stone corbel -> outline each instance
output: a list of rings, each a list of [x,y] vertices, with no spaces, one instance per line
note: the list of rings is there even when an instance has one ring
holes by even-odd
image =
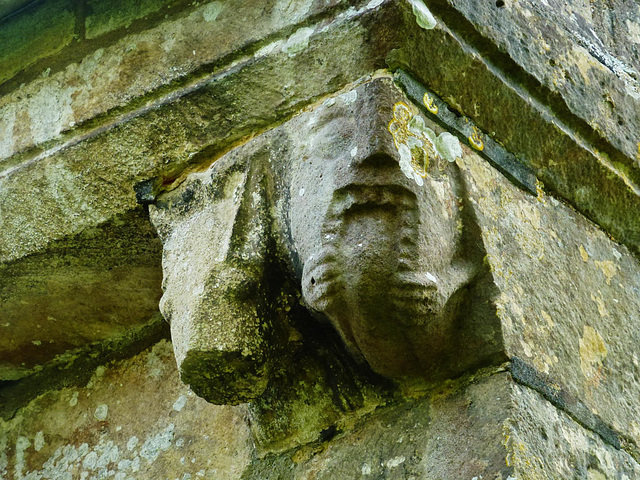
[[[483,260],[485,254],[476,220],[467,200],[465,182],[454,160],[463,154],[456,138],[446,132],[436,133],[388,78],[375,79],[339,96],[230,152],[203,172],[191,174],[181,186],[160,197],[150,212],[164,245],[164,294],[160,309],[170,322],[176,357],[183,380],[197,393],[213,403],[234,404],[258,399],[278,368],[282,370],[292,343],[305,345],[303,321],[331,323],[352,358],[375,373],[398,382],[450,378],[468,369],[503,359],[498,324],[492,302],[492,279]],[[302,320],[287,313],[301,308],[311,314]],[[297,294],[283,294],[283,284],[294,285]]]

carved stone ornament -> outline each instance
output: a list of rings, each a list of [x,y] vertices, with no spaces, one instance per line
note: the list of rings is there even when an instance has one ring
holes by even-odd
[[[217,160],[208,170],[190,174],[180,186],[159,198],[150,213],[164,245],[164,293],[160,310],[170,322],[176,357],[183,380],[197,393],[213,403],[251,402],[264,392],[275,372],[297,368],[289,364],[292,350],[303,348],[309,343],[306,322],[331,323],[352,358],[377,374],[397,382],[419,379],[433,380],[452,376],[500,357],[502,349],[492,298],[493,284],[482,259],[485,254],[472,209],[467,201],[465,180],[454,160],[464,154],[456,138],[446,132],[437,134],[388,78],[376,79],[336,97],[237,148]]]

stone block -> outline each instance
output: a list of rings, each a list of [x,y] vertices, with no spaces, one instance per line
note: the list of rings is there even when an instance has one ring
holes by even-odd
[[[0,476],[7,479],[56,478],[94,478],[141,479],[174,478],[239,479],[252,454],[250,431],[244,420],[246,407],[213,406],[195,396],[179,381],[169,343],[164,341],[131,358],[94,369],[92,377],[85,386],[70,387],[48,392],[33,401],[10,420],[0,420]]]
[[[283,49],[287,43],[278,40],[219,75],[211,75],[202,83],[161,100],[66,144],[19,164],[7,165],[0,175],[0,185],[4,193],[0,199],[3,227],[0,231],[0,261],[7,262],[44,248],[51,241],[83,231],[137,207],[134,185],[157,177],[161,183],[170,183],[191,167],[213,161],[237,142],[288,118],[306,105],[381,66],[377,52],[378,44],[366,41],[369,29],[376,28],[381,11],[364,8],[349,16],[315,26],[309,38],[309,48],[297,55]],[[322,71],[311,69],[318,62],[324,65]],[[300,76],[299,71],[308,71],[308,75]],[[281,83],[289,86],[282,90]]]
[[[534,172],[550,191],[569,202],[583,214],[600,225],[616,239],[629,246],[637,253],[640,245],[640,222],[634,212],[640,208],[639,184],[640,170],[635,154],[622,153],[611,138],[609,143],[591,127],[586,126],[580,116],[555,103],[539,82],[490,42],[480,39],[470,23],[458,12],[438,1],[434,1],[434,12],[439,13],[435,27],[431,29],[420,28],[410,8],[405,11],[405,23],[414,34],[405,36],[406,44],[390,53],[387,59],[392,68],[402,67],[451,106],[455,111],[472,119],[483,135],[488,135]],[[486,3],[486,8],[495,7],[495,3]],[[635,118],[635,112],[628,117]]]
[[[599,436],[577,424],[566,412],[556,409],[536,392],[514,382],[508,373],[488,372],[444,384],[416,398],[399,398],[327,431],[323,437],[283,452],[257,456],[251,430],[246,422],[247,406],[215,406],[197,397],[178,380],[170,344],[163,341],[131,358],[96,368],[86,386],[71,387],[45,393],[25,406],[11,420],[0,420],[0,474],[5,478],[97,478],[108,476],[148,480],[160,477],[260,480],[344,479],[428,479],[453,480],[473,477],[532,480],[635,479],[640,473],[640,466],[628,454],[604,442]]]
[[[640,330],[635,319],[640,311],[640,262],[626,248],[612,241],[607,234],[568,207],[542,192],[536,197],[519,190],[487,164],[465,156],[461,164],[468,183],[471,200],[477,213],[489,264],[500,293],[496,304],[502,321],[505,344],[510,356],[519,357],[547,376],[547,383],[567,390],[574,399],[578,399],[612,428],[640,445],[640,429],[637,421],[640,407],[628,399],[640,397],[640,364],[635,346],[640,342]]]
[[[594,8],[582,2],[544,4],[536,1],[504,2],[504,7],[498,7],[492,2],[477,3],[465,0],[451,0],[452,4],[486,37],[496,44],[500,50],[507,52],[513,60],[552,92],[561,97],[569,109],[633,161],[637,169],[640,120],[640,68],[638,52],[640,41],[640,7],[633,3],[602,4]]]
[[[0,83],[9,79],[25,68],[39,60],[57,53],[70,43],[74,37],[75,19],[75,3],[70,0],[54,0],[36,4],[9,18],[0,21]]]
[[[294,114],[299,109],[348,81],[354,81],[377,66],[375,46],[362,41],[370,24],[380,12],[364,8],[345,18],[316,26],[307,51],[296,53],[284,49],[287,43],[277,40],[268,48],[243,60],[233,69],[173,98],[165,99],[153,108],[145,108],[117,123],[31,161],[7,167],[0,175],[0,223],[0,261],[10,273],[1,289],[9,317],[1,323],[23,326],[5,340],[6,379],[31,371],[31,367],[22,366],[24,355],[16,354],[15,362],[9,360],[9,352],[28,345],[30,351],[44,353],[32,366],[60,352],[63,344],[34,333],[30,339],[26,332],[38,332],[36,325],[54,325],[46,318],[53,316],[66,325],[72,325],[81,316],[90,316],[103,331],[89,327],[67,344],[68,348],[79,348],[83,342],[96,341],[141,319],[158,298],[159,260],[151,254],[152,246],[158,245],[145,234],[146,230],[134,187],[155,178],[154,184],[172,183],[184,170],[201,163],[211,162],[234,143]],[[133,256],[133,265],[127,262],[125,249],[119,249],[111,234],[105,233],[100,247],[86,249],[94,253],[82,258],[82,248],[76,248],[77,257],[72,257],[73,269],[66,265],[67,255],[56,252],[57,245],[73,245],[75,236],[79,245],[92,246],[92,233],[105,227],[108,233],[114,223],[124,242],[136,250],[147,242],[149,255],[143,259]],[[45,295],[28,308],[22,303],[30,284],[43,293],[50,281],[56,286],[55,302],[49,301]],[[99,301],[86,305],[86,298],[73,293],[86,290],[102,292]],[[326,69],[299,78],[299,72],[318,62],[323,63]],[[106,328],[104,322],[110,315],[116,317],[116,325]],[[284,96],[278,85],[281,80],[290,85]],[[138,281],[144,287],[132,290],[125,286]],[[139,221],[117,223],[133,214]],[[361,49],[357,55],[348,55],[354,45]],[[56,347],[50,352],[43,347],[44,342]],[[115,272],[101,267],[106,264],[118,268]],[[32,320],[22,323],[15,320],[21,316]],[[32,255],[24,264],[15,263]],[[119,300],[118,291],[127,292]],[[336,79],[327,83],[326,76]],[[125,298],[137,307],[131,308]]]

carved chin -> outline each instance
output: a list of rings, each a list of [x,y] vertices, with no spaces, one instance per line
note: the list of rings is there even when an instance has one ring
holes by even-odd
[[[432,377],[441,366],[443,358],[452,354],[446,350],[452,345],[451,337],[463,298],[464,288],[447,297],[431,282],[408,281],[397,274],[379,278],[375,283],[366,273],[366,264],[363,271],[357,272],[351,271],[349,276],[339,274],[339,267],[324,264],[308,270],[303,279],[303,295],[310,307],[328,318],[340,334],[355,357],[367,362],[376,373],[395,379],[414,377]]]

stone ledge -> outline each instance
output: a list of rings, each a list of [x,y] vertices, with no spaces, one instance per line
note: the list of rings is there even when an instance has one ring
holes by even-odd
[[[182,11],[180,15],[146,30],[132,32],[109,43],[104,40],[83,43],[75,48],[83,55],[52,74],[49,69],[40,76],[9,92],[0,99],[0,159],[8,157],[3,163],[14,165],[73,138],[81,137],[88,131],[110,123],[114,118],[136,110],[163,97],[227,69],[229,65],[249,58],[259,49],[279,40],[285,40],[299,28],[336,15],[345,8],[343,1],[337,0],[313,8],[309,5],[280,13],[276,0],[266,4],[249,4],[239,8],[226,8],[216,1]],[[104,68],[109,69],[109,75],[104,74]],[[270,7],[271,15],[264,15]]]
[[[405,36],[403,47],[389,54],[388,61],[391,67],[405,69],[462,115],[470,117],[484,133],[503,146],[528,168],[532,169],[548,190],[569,202],[582,213],[600,225],[617,240],[633,249],[636,253],[640,252],[640,219],[632,213],[640,210],[640,170],[635,160],[624,155],[591,129],[584,130],[584,121],[543,94],[548,90],[490,42],[468,33],[464,26],[468,21],[457,12],[451,13],[452,8],[433,1],[439,15],[435,29],[423,29],[418,26],[411,11],[405,10],[405,24],[413,33]]]

